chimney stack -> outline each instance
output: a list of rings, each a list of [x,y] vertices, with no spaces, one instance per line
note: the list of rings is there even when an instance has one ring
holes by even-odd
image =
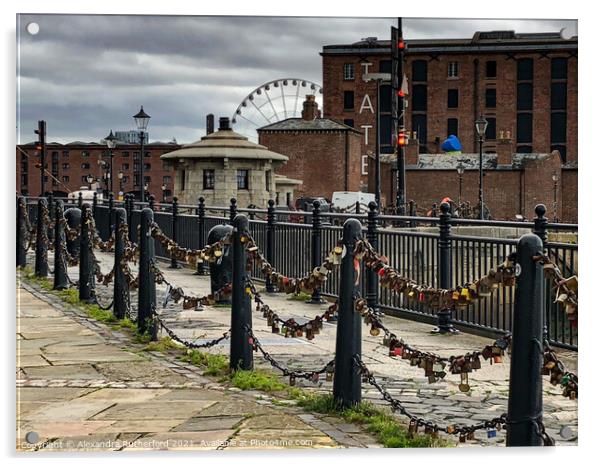
[[[230,119],[227,117],[220,117],[219,120],[219,129],[220,131],[225,130],[230,130]]]
[[[320,111],[317,103],[315,100],[315,95],[306,95],[306,99],[303,104],[302,119],[308,121],[312,121],[315,119],[320,117]]]
[[[214,131],[214,115],[212,114],[208,114],[206,117],[206,134],[208,135],[213,133]]]
[[[497,162],[498,166],[501,165],[512,165],[513,156],[512,151],[512,142],[511,135],[510,131],[499,131],[499,137],[496,142]]]

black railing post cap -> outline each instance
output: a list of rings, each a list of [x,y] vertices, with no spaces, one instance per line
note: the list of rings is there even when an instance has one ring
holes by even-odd
[[[175,195],[172,199],[172,203],[174,203],[174,204],[178,202],[178,199]]]
[[[200,196],[198,199],[199,204],[204,204],[205,200],[203,196]]]
[[[540,218],[543,218],[545,215],[547,211],[547,209],[545,205],[543,204],[538,204],[537,206],[536,204],[535,211],[536,215]]]
[[[149,197],[149,201],[154,202],[155,198],[155,197],[152,193]]]
[[[446,214],[450,213],[451,209],[451,207],[449,203],[447,202],[442,202],[440,205],[440,210],[442,214]]]
[[[275,201],[273,199],[269,199],[268,202],[268,206],[271,208],[273,208],[275,204]]]
[[[375,211],[376,210],[378,206],[376,202],[374,201],[370,201],[368,205],[368,206],[371,211]]]
[[[314,200],[312,204],[315,210],[319,210],[320,204],[321,203],[317,200]]]
[[[237,201],[236,198],[235,199],[234,197],[230,199],[230,202],[232,206],[235,206]]]
[[[109,197],[110,199],[114,198],[114,193],[112,192],[109,193]]]

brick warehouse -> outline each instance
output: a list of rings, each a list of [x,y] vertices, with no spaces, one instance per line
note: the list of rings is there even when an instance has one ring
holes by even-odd
[[[441,142],[450,134],[456,134],[462,141],[464,152],[477,153],[478,145],[474,121],[482,113],[489,123],[484,145],[484,153],[496,153],[500,131],[513,154],[549,154],[556,149],[560,154],[562,165],[559,169],[558,203],[564,206],[559,216],[563,221],[577,221],[577,37],[565,41],[558,33],[517,34],[511,31],[475,32],[472,39],[407,40],[404,66],[409,93],[405,116],[407,129],[416,133],[419,153],[438,153]],[[374,192],[371,159],[374,149],[376,83],[362,81],[361,74],[368,72],[390,72],[390,41],[366,40],[352,44],[323,46],[323,61],[324,116],[341,121],[362,131],[362,189]],[[439,194],[429,192],[428,186],[441,186],[448,183],[453,170],[431,171],[425,186],[420,166],[407,161],[407,199],[413,199],[423,207],[440,200]],[[381,89],[381,154],[392,153],[390,130],[391,91],[389,86],[382,84]],[[512,164],[505,175],[491,173],[485,184],[485,201],[494,178],[502,175],[499,182],[512,187],[515,176],[525,181],[514,185],[523,186],[529,180],[542,186],[549,184],[550,174],[540,174],[547,179],[524,176],[522,164]],[[387,205],[393,204],[395,195],[389,184],[396,179],[395,162],[385,157],[381,166],[382,190]],[[466,199],[475,205],[477,198],[471,172],[465,175]],[[513,218],[515,214],[531,215],[528,211],[511,211],[491,205],[492,213],[498,218]],[[527,198],[525,189],[510,195]]]
[[[63,196],[72,191],[78,190],[80,186],[88,186],[86,178],[89,173],[98,180],[102,180],[103,170],[98,160],[109,162],[109,153],[106,145],[92,142],[73,142],[65,144],[46,143],[46,159],[47,171],[53,176],[45,175],[45,190]],[[158,157],[164,154],[180,148],[178,143],[153,142],[145,146],[144,169],[144,182],[149,184],[149,192],[159,201],[163,198],[162,186],[165,182],[167,188],[165,192],[167,199],[171,200],[173,189],[173,169]],[[119,192],[118,172],[123,172],[122,184],[124,193],[132,193],[139,197],[139,169],[140,145],[120,143],[113,151],[113,187],[115,193]],[[17,146],[16,155],[16,188],[18,192],[35,196],[40,194],[40,179],[39,156],[34,142]],[[105,186],[101,181],[101,186],[104,190]]]

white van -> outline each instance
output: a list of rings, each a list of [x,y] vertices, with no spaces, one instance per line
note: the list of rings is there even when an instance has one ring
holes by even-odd
[[[372,193],[359,192],[343,191],[338,192],[333,192],[332,197],[332,210],[335,212],[356,213],[356,203],[360,202],[360,212],[365,213],[369,210],[368,205],[371,201],[375,201],[375,195]]]
[[[81,191],[82,194],[82,201],[92,201],[94,196],[94,190],[90,190],[87,186],[81,186],[79,190],[68,193],[68,199],[73,199],[77,200]],[[97,201],[102,201],[103,197],[102,192],[98,192],[97,197]]]

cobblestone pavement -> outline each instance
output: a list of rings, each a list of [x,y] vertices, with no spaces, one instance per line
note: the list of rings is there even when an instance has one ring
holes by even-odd
[[[379,447],[374,438],[335,418],[328,420],[309,415],[296,406],[277,406],[265,394],[225,387],[203,376],[201,369],[160,353],[141,353],[142,345],[134,345],[129,336],[85,317],[82,312],[52,296],[24,284],[17,290],[17,450],[51,451],[56,450],[190,450]]]
[[[429,384],[422,369],[410,366],[408,361],[390,358],[387,349],[381,345],[381,337],[371,337],[368,326],[363,326],[362,346],[363,360],[394,397],[402,401],[410,412],[442,425],[453,424],[468,425],[490,419],[507,411],[510,357],[505,357],[502,363],[490,365],[483,361],[483,369],[469,374],[470,391],[465,393],[458,390],[459,376],[450,374],[437,383]],[[301,338],[287,338],[273,334],[261,314],[253,311],[254,332],[266,350],[282,363],[290,368],[310,370],[321,368],[334,357],[336,335],[336,323],[325,323],[322,332],[311,341]],[[221,336],[230,326],[230,308],[206,307],[202,311],[182,310],[181,305],[169,303],[166,309],[160,308],[166,286],[157,286],[159,309],[168,324],[180,337],[201,342]],[[491,343],[491,339],[463,333],[459,335],[434,335],[430,333],[432,326],[404,319],[386,316],[383,321],[388,327],[412,346],[444,356],[455,355],[477,350]],[[560,387],[553,387],[544,376],[544,423],[547,431],[559,445],[577,445],[577,401],[562,397]],[[288,298],[285,294],[264,294],[263,299],[284,319],[294,317],[299,323],[322,313],[328,305],[311,305]],[[188,268],[174,270],[169,268],[167,263],[160,261],[159,266],[169,281],[183,288],[186,293],[201,296],[210,292],[209,278],[197,276]],[[504,431],[489,439],[485,431],[476,431],[475,440],[457,444],[461,446],[493,445],[502,447],[506,441]],[[568,369],[577,373],[577,352],[556,350]],[[377,391],[368,385],[364,385],[362,397],[376,404],[386,404]],[[331,392],[332,383],[321,380],[318,385],[298,379],[297,384],[322,392]],[[96,253],[106,274],[112,267],[112,258],[110,254]],[[103,303],[111,300],[112,287],[99,286],[97,290]],[[225,341],[208,351],[228,354],[229,343]],[[258,354],[255,360],[256,367],[270,367]],[[560,436],[560,429],[567,427],[564,438]],[[132,306],[136,308],[136,297],[132,294]],[[69,271],[77,279],[77,268]],[[457,437],[448,437],[452,441],[457,441]]]

